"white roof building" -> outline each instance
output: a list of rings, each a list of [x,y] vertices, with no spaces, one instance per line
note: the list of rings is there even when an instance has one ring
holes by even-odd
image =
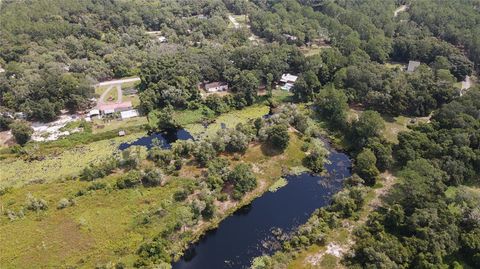
[[[94,116],[100,115],[100,111],[97,109],[92,109],[88,114],[89,117]]]
[[[291,83],[287,83],[280,88],[287,91],[291,91],[290,90],[294,85]]]
[[[288,73],[287,74],[283,74],[281,79],[280,82],[285,83],[292,83],[296,82],[296,81],[298,78],[298,76],[292,75]]]
[[[407,72],[411,73],[415,71],[420,65],[421,63],[418,61],[409,61],[408,67],[407,68]]]
[[[205,84],[205,90],[208,92],[212,92],[227,91],[228,89],[228,84],[224,82],[210,82],[212,83]]]
[[[107,109],[106,109],[103,111],[105,115],[112,114],[115,112],[115,109],[111,108]]]
[[[139,114],[137,110],[128,110],[126,111],[122,111],[121,110],[120,115],[122,119],[126,119],[136,117],[140,116],[139,115]]]

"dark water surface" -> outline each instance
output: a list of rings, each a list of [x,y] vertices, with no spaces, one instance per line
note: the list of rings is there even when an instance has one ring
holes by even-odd
[[[178,140],[184,140],[193,139],[192,135],[187,131],[183,129],[179,129],[179,130],[167,132],[159,133],[154,133],[150,135],[142,137],[130,143],[124,143],[120,144],[119,149],[124,150],[132,146],[144,146],[150,149],[153,145],[152,143],[154,139],[158,139],[160,142],[163,148],[170,148],[172,143]]]
[[[350,175],[351,162],[347,155],[332,150],[329,159],[330,163],[325,165],[329,176],[317,176],[306,173],[295,175],[287,176],[288,184],[275,192],[268,192],[256,199],[249,205],[238,210],[231,216],[222,221],[218,228],[209,232],[189,248],[181,260],[173,264],[173,269],[210,269],[233,268],[245,268],[249,267],[252,259],[263,254],[272,254],[274,249],[266,247],[262,244],[273,240],[271,229],[280,228],[285,232],[289,232],[299,225],[306,222],[315,209],[328,205],[333,194],[341,189],[343,180]]]

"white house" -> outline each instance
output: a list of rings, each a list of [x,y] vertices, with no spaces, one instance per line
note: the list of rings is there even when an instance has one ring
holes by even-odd
[[[292,75],[288,73],[287,74],[283,74],[281,80],[280,79],[281,89],[289,91],[294,85],[294,84],[298,78],[298,76]]]
[[[298,78],[298,76],[292,75],[288,73],[287,74],[283,74],[281,79],[280,82],[285,83],[290,83],[294,84]]]
[[[139,115],[139,114],[137,110],[133,109],[134,110],[121,111],[120,113],[121,119],[126,119],[136,117],[140,116]]]
[[[88,117],[92,118],[100,115],[100,111],[97,109],[92,109],[90,112],[89,110]]]
[[[104,109],[103,112],[106,116],[107,115],[115,113],[115,109],[109,108],[108,109]]]
[[[205,90],[208,92],[212,92],[227,91],[228,89],[228,84],[224,82],[210,82],[212,83],[205,84]]]

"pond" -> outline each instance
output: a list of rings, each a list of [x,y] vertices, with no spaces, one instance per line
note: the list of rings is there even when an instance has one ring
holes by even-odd
[[[333,194],[341,190],[343,180],[351,175],[350,172],[351,162],[347,155],[330,149],[329,162],[325,167],[329,176],[318,176],[307,173],[287,176],[288,184],[274,192],[268,192],[256,199],[249,205],[238,210],[231,216],[222,221],[217,229],[210,231],[188,249],[182,259],[173,264],[173,269],[194,269],[248,268],[253,258],[265,254],[272,254],[275,250],[275,241],[272,235],[272,230],[280,228],[284,232],[290,232],[301,224],[306,222],[315,209],[328,205]]]
[[[178,130],[160,133],[155,133],[140,138],[130,143],[124,143],[120,144],[119,149],[124,150],[132,146],[144,146],[150,149],[153,145],[153,141],[157,138],[163,148],[170,148],[172,143],[178,140],[185,140],[192,139],[193,141],[193,136],[189,132],[184,129],[180,129]]]

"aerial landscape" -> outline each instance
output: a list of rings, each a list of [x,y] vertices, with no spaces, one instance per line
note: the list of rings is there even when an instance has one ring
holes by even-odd
[[[106,268],[217,269],[407,268],[472,269],[480,266],[480,0],[0,0],[0,268]]]

